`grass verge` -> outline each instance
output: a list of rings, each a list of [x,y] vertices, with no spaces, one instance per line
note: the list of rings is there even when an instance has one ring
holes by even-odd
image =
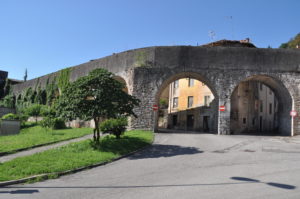
[[[6,136],[1,136],[0,139],[0,153],[4,153],[7,152],[12,153],[17,150],[25,148],[30,148],[39,145],[50,143],[81,137],[85,135],[93,133],[91,128],[62,129],[60,130],[51,130],[44,128],[40,126],[30,126],[32,127],[25,128],[21,130],[20,134],[16,135]]]
[[[35,154],[34,155],[22,157],[0,164],[0,182],[19,179],[40,174],[51,173],[48,177],[53,177],[53,173],[66,171],[91,165],[98,163],[111,161],[111,160],[134,151],[152,143],[153,137],[153,133],[149,131],[134,130],[136,131],[129,131],[124,134],[121,139],[116,139],[114,136],[108,135],[102,138],[99,145],[94,144],[91,140],[87,140],[69,144],[65,146]]]

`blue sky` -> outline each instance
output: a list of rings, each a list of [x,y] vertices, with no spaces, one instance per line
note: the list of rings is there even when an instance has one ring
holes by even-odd
[[[0,0],[0,70],[9,71],[9,78],[23,79],[26,67],[28,71],[28,80],[55,71],[109,55],[131,49],[150,46],[169,45],[193,45],[209,43],[213,40],[228,39],[240,40],[249,37],[257,47],[265,48],[269,46],[276,48],[282,43],[287,41],[300,32],[300,0],[295,0]],[[211,39],[209,32],[215,32],[215,37]]]

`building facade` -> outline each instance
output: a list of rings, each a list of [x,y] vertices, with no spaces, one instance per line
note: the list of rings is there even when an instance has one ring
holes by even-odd
[[[162,94],[161,98],[168,101],[168,106],[163,106],[163,110],[160,110],[160,114],[159,125],[162,128],[178,129],[182,130],[201,131],[210,131],[212,124],[212,111],[210,107],[210,103],[214,100],[214,96],[208,87],[202,82],[192,78],[182,78],[172,82]]]
[[[231,98],[232,102],[231,107],[231,133],[234,134],[249,133],[253,133],[257,134],[269,132],[276,132],[278,127],[278,121],[277,117],[278,109],[278,101],[273,91],[267,86],[262,83],[255,81],[247,81],[239,84],[235,91],[233,93]]]

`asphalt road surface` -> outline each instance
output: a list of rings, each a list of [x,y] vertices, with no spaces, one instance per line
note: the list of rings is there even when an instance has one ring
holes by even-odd
[[[201,198],[210,199],[230,199],[237,198],[241,199],[258,198],[279,199],[300,198],[300,137],[290,138],[286,137],[256,136],[222,136],[207,134],[156,134],[156,139],[153,146],[132,156],[120,160],[107,165],[52,180],[31,184],[9,186],[11,187],[0,188],[0,198],[17,198],[69,199],[100,199],[112,198],[119,199],[160,199],[164,198],[177,199]]]

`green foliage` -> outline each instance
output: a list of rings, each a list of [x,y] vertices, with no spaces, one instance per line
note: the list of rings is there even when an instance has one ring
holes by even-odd
[[[19,116],[15,114],[11,113],[7,113],[9,114],[3,115],[1,119],[10,120],[19,120]]]
[[[68,86],[70,82],[70,78],[71,68],[67,68],[62,70],[61,70],[58,77],[57,82],[58,88],[59,88],[61,93],[63,93],[64,89]]]
[[[167,108],[168,106],[168,100],[163,98],[162,97],[159,101],[160,106],[163,108]]]
[[[282,43],[279,48],[296,48],[297,44],[300,48],[300,33],[298,33],[295,37],[291,38],[287,43]]]
[[[66,128],[64,120],[60,118],[57,118],[45,117],[40,123],[42,127],[46,128],[57,129],[64,129]]]
[[[47,106],[43,106],[41,110],[41,116],[46,117],[50,117],[54,118],[56,115],[56,111],[54,107]]]
[[[49,83],[49,79],[47,80],[46,87],[46,104],[49,106],[53,105],[55,101],[58,96],[59,92],[58,94],[58,87],[56,83],[55,84],[56,80],[55,77],[51,83]]]
[[[16,100],[14,95],[10,94],[11,95],[6,95],[0,102],[0,106],[6,107],[9,108],[15,108],[15,102]]]
[[[110,133],[115,135],[117,139],[119,139],[121,134],[126,131],[126,126],[128,125],[127,120],[127,118],[119,118],[115,119],[110,119],[106,120],[100,124],[100,130],[105,133]]]
[[[137,149],[150,145],[153,139],[153,133],[149,131],[129,131],[131,132],[126,132],[122,139],[116,139],[111,136],[105,136],[100,140],[100,144],[96,144],[87,140],[75,143],[72,143],[64,146],[28,156],[20,157],[4,163],[0,164],[0,181],[14,180],[40,174],[50,173],[51,176],[54,177],[53,172],[62,172],[98,163],[111,161],[113,159],[137,150]],[[73,129],[69,129],[71,132]]]
[[[94,140],[99,140],[100,135],[99,126],[100,118],[114,118],[123,115],[125,116],[134,115],[133,108],[139,104],[139,100],[123,91],[124,85],[118,81],[113,78],[114,76],[113,74],[104,69],[96,69],[91,71],[88,76],[81,77],[74,82],[68,85],[65,89],[63,93],[60,97],[57,106],[57,110],[59,115],[64,118],[69,119],[73,119],[80,118],[86,120],[94,119],[95,123],[95,133],[96,131],[98,136],[94,135]]]
[[[142,67],[146,66],[146,59],[147,55],[145,51],[143,50],[141,50],[137,52],[136,56],[135,60],[136,58],[135,65],[138,67]]]
[[[29,116],[35,117],[36,119],[36,123],[37,121],[37,117],[40,116],[41,116],[42,110],[44,108],[46,108],[42,105],[38,104],[34,104],[30,106],[25,109],[24,112],[26,114]]]

